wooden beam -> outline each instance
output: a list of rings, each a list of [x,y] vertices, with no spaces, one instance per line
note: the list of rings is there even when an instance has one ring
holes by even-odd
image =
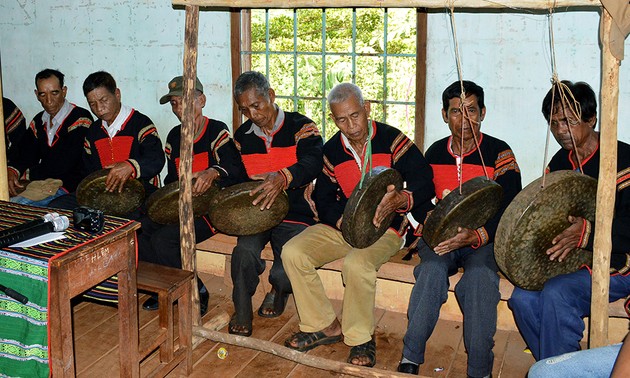
[[[9,201],[8,181],[7,170],[6,147],[6,138],[5,134],[6,128],[4,115],[4,111],[2,101],[0,101],[0,119],[2,127],[0,129],[0,172],[3,172],[0,175],[0,200]],[[0,71],[0,100],[2,97],[2,81],[1,68]]]
[[[233,345],[260,351],[304,365],[330,372],[325,375],[333,375],[333,373],[361,377],[391,378],[395,377],[404,378],[409,377],[409,375],[382,369],[364,367],[336,361],[291,349],[272,341],[257,339],[254,337],[248,337],[233,335],[199,326],[195,326],[193,329],[193,335],[205,338],[214,342]],[[418,376],[421,378],[427,378],[424,376]]]
[[[192,153],[195,127],[194,122],[194,96],[197,73],[199,6],[187,6],[185,12],[185,26],[184,57],[183,61],[184,73],[183,120],[181,130],[179,178],[180,191],[179,202],[180,232],[180,241],[182,264],[182,268],[196,273],[196,261],[194,215],[192,205]],[[193,302],[193,325],[199,325],[201,321],[199,309],[199,297],[196,278],[193,282],[192,298]]]
[[[602,58],[601,87],[600,158],[594,240],[592,286],[590,340],[590,348],[600,347],[608,345],[608,311],[610,258],[612,247],[611,234],[615,200],[617,164],[617,128],[619,89],[619,71],[620,61],[613,56],[610,50],[610,30],[613,24],[612,16],[604,8],[601,15],[603,28],[601,47]]]
[[[240,9],[232,9],[230,12],[230,32],[231,36],[230,40],[231,60],[232,89],[242,69],[241,60],[241,42],[240,44],[241,36],[241,13]],[[234,133],[240,124],[240,118],[241,120],[240,112],[234,101],[232,101],[233,106],[232,109],[232,133]]]
[[[537,9],[544,10],[552,8],[573,7],[601,7],[601,0],[472,0],[353,0],[172,0],[172,5],[191,5],[203,7],[248,8],[329,8],[352,7],[421,8],[434,8],[443,9],[452,4],[455,8],[494,9],[508,8],[513,9]]]
[[[425,151],[424,144],[426,126],[425,122],[426,118],[426,94],[427,58],[427,33],[428,17],[426,9],[418,9],[416,19],[417,24],[416,33],[416,76],[415,117],[414,142],[423,153]]]

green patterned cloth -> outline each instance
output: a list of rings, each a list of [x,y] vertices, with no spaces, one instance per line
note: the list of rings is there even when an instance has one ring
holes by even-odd
[[[95,235],[73,229],[72,226],[66,231],[64,239],[27,248],[6,248],[0,251],[0,285],[13,289],[28,298],[28,302],[24,305],[0,291],[0,377],[48,377],[50,373],[49,365],[47,308],[48,300],[48,262],[60,253],[70,251],[90,241],[108,234],[128,224],[128,220],[112,217],[106,217],[105,229],[100,233]],[[0,201],[0,231],[23,223],[53,211],[52,209],[39,208]],[[117,302],[117,279],[113,277],[90,291],[86,296],[106,302]],[[53,210],[61,214],[73,218],[69,212]]]

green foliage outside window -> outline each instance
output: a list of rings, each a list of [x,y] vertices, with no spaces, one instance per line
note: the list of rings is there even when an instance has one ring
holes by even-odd
[[[314,120],[320,127],[325,138],[330,138],[337,130],[329,116],[325,100],[328,91],[338,83],[349,81],[357,84],[362,89],[365,99],[372,103],[372,118],[399,128],[413,139],[415,125],[416,19],[416,9],[344,8],[325,9],[269,10],[251,10],[251,51],[243,51],[245,60],[250,56],[252,69],[265,73],[276,93],[278,103],[284,110],[301,112]]]

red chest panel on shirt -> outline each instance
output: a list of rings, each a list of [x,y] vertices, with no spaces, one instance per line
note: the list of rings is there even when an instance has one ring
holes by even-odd
[[[361,173],[355,160],[353,159],[343,162],[335,167],[335,177],[347,199],[352,193],[352,192],[361,179]],[[388,154],[374,154],[372,157],[372,167],[382,166],[391,167],[391,156]]]
[[[459,186],[457,169],[457,165],[443,164],[431,164],[434,175],[434,182],[436,195],[438,199],[442,199],[444,190],[448,189],[450,192]],[[463,179],[463,183],[475,177],[484,176],[483,167],[479,165],[467,164],[462,164]],[[488,175],[492,180],[494,172],[494,168],[486,166]]]
[[[246,168],[247,173],[250,177],[254,175],[269,172],[274,172],[290,166],[297,162],[296,146],[291,146],[289,147],[273,147],[265,154],[246,154],[242,155],[243,162]]]
[[[103,167],[116,163],[124,161],[129,159],[131,149],[134,139],[132,136],[117,136],[112,139],[108,138],[104,138],[96,141],[95,145],[98,152],[101,163]]]
[[[209,156],[208,152],[204,152],[193,155],[192,166],[192,171],[193,173],[204,170],[209,168]],[[180,159],[178,156],[175,160],[175,164],[177,169],[178,177],[179,175]]]

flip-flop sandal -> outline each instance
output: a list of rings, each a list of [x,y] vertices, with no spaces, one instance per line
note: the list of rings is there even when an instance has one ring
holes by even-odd
[[[293,349],[301,352],[305,352],[318,346],[323,345],[333,344],[342,341],[342,335],[337,335],[329,336],[325,335],[322,331],[312,332],[314,333],[300,332],[296,333],[285,341],[285,346],[291,349]],[[295,341],[293,340],[297,341],[297,346],[291,345],[291,341]]]
[[[289,294],[287,293],[279,293],[274,289],[268,293],[267,293],[260,307],[257,312],[259,316],[267,318],[274,318],[280,316],[284,312]],[[263,312],[267,309],[268,313]]]
[[[365,343],[352,347],[348,358],[347,362],[356,366],[373,367],[376,361],[376,345],[374,339],[373,339]],[[367,357],[368,363],[364,365],[355,364],[351,361],[362,357]]]
[[[252,321],[246,322],[241,322],[237,320],[236,314],[231,317],[228,327],[228,333],[248,337],[252,334]],[[236,328],[243,328],[243,331]]]

